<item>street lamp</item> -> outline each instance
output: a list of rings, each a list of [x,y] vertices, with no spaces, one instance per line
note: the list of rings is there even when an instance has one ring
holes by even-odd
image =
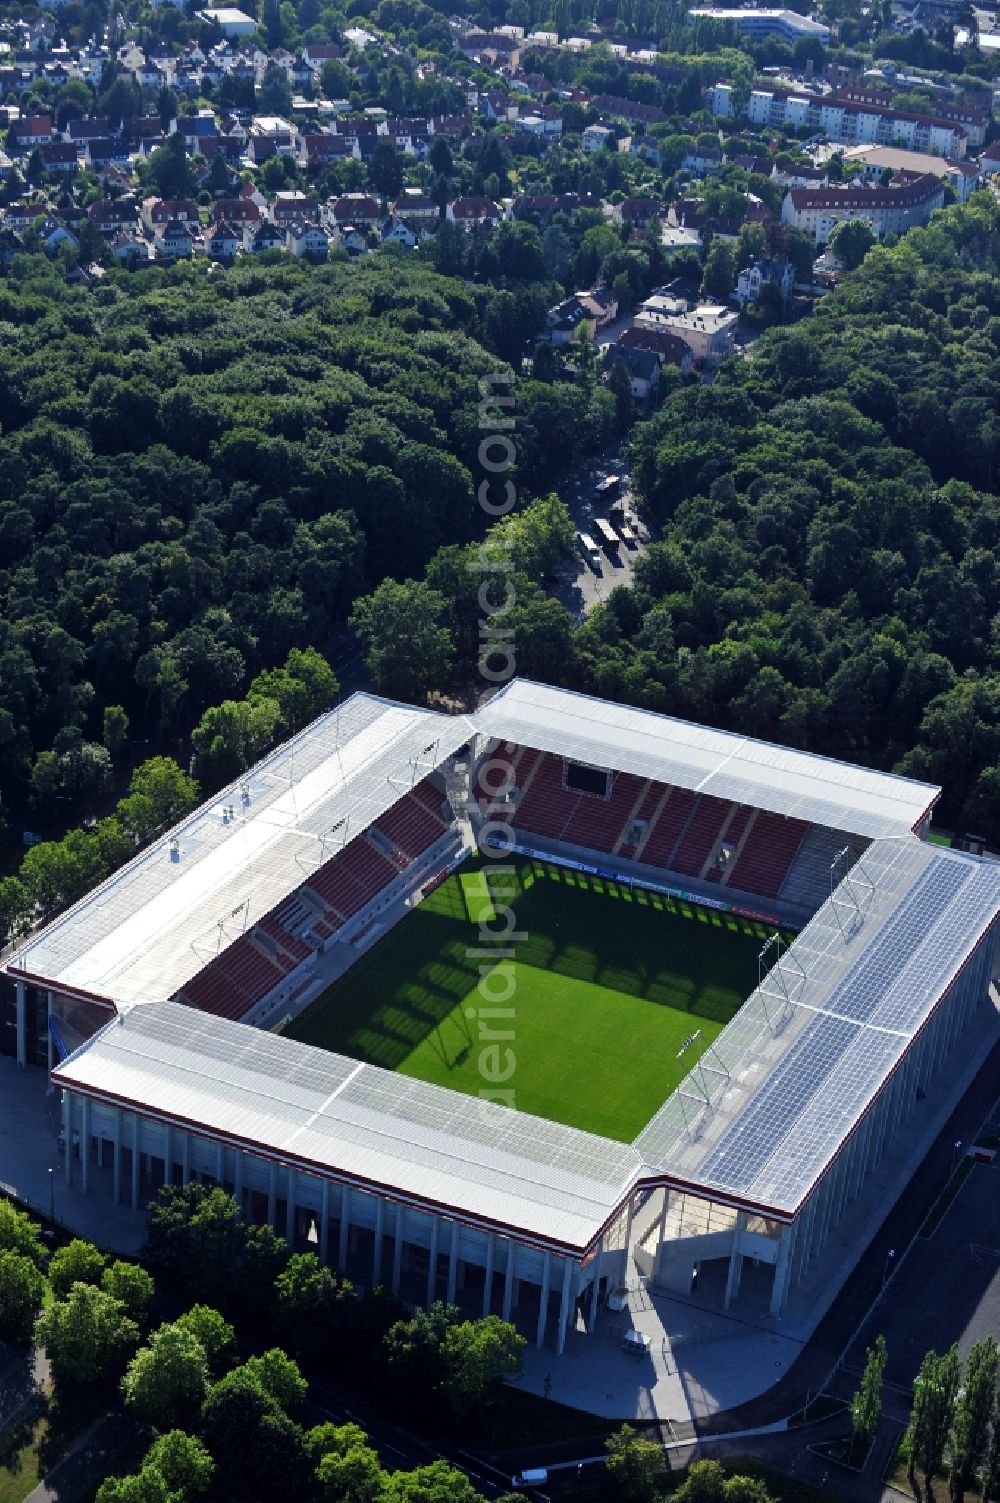
[[[48,1170],[49,1190],[50,1220],[54,1227],[54,1169],[50,1166]]]
[[[890,1267],[895,1256],[895,1248],[889,1248],[887,1253],[883,1271],[883,1275],[881,1288],[883,1291],[888,1279]]]
[[[956,1170],[960,1152],[963,1146],[962,1140],[956,1140],[954,1144],[951,1171],[949,1175],[949,1180],[953,1178]]]

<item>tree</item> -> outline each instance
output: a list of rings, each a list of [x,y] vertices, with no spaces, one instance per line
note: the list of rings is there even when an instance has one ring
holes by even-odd
[[[320,1485],[322,1497],[330,1503],[372,1503],[382,1498],[386,1480],[376,1452],[372,1449],[363,1430],[355,1424],[339,1426],[328,1424],[314,1428],[307,1438],[310,1451],[316,1461],[316,1476]]]
[[[262,1497],[291,1497],[307,1491],[311,1467],[303,1433],[245,1368],[237,1368],[211,1387],[202,1410],[201,1431],[218,1469],[217,1486],[230,1503],[242,1503]]]
[[[277,1320],[283,1337],[294,1351],[301,1353],[322,1353],[344,1322],[346,1307],[353,1302],[353,1288],[350,1282],[323,1266],[313,1253],[293,1254],[275,1281],[277,1300]]]
[[[874,1441],[881,1413],[882,1401],[882,1387],[887,1357],[885,1338],[880,1333],[875,1343],[866,1353],[866,1362],[860,1385],[852,1400],[852,1422],[856,1443],[865,1453]]]
[[[121,1302],[103,1290],[87,1284],[75,1283],[66,1298],[55,1300],[40,1316],[36,1324],[36,1340],[46,1351],[57,1383],[76,1388],[102,1382],[127,1358],[138,1342],[139,1332],[137,1324],[127,1316]]]
[[[829,245],[846,271],[858,268],[876,242],[876,238],[872,230],[863,220],[846,220],[835,226],[830,235]]]
[[[727,301],[736,284],[736,266],[733,248],[728,242],[716,237],[712,242],[706,256],[702,284],[702,291],[704,295],[723,303]]]
[[[44,1268],[47,1254],[40,1240],[38,1226],[26,1213],[18,1210],[8,1199],[0,1197],[0,1250],[16,1252],[29,1259],[39,1268]]]
[[[640,1439],[632,1427],[624,1424],[621,1429],[610,1436],[606,1442],[608,1455],[602,1479],[601,1490],[604,1495],[624,1503],[651,1503],[657,1496],[665,1468],[662,1448],[654,1443]]]
[[[36,1320],[42,1307],[45,1291],[45,1279],[33,1259],[17,1251],[3,1250],[0,1254],[0,1340],[18,1345],[30,1343]]]
[[[263,76],[258,93],[259,113],[270,115],[286,116],[292,111],[292,88],[287,74],[284,69],[274,63],[269,63]]]
[[[302,1406],[307,1394],[308,1386],[295,1361],[279,1348],[272,1348],[262,1354],[248,1358],[239,1371],[244,1371],[287,1413],[292,1413]]]
[[[619,355],[613,362],[610,377],[610,388],[615,400],[616,426],[619,433],[625,434],[631,425],[634,412],[634,406],[630,376],[623,357]]]
[[[236,1355],[236,1342],[234,1329],[218,1311],[207,1305],[197,1304],[178,1318],[175,1324],[195,1336],[205,1351],[209,1375],[213,1380],[217,1379],[232,1365]]]
[[[135,1354],[121,1382],[126,1402],[143,1418],[162,1430],[189,1422],[198,1411],[205,1397],[208,1375],[207,1357],[200,1342],[188,1329],[167,1323],[153,1333],[148,1344]]]
[[[914,1383],[914,1396],[909,1427],[904,1440],[910,1480],[915,1482],[917,1469],[923,1472],[928,1487],[940,1468],[952,1425],[961,1372],[957,1346],[953,1346],[946,1354],[940,1355],[932,1350],[925,1355]]]
[[[110,705],[105,707],[103,715],[103,723],[102,740],[112,758],[117,758],[124,750],[127,743],[129,720],[127,713],[120,705]]]
[[[416,702],[424,698],[430,689],[440,687],[446,680],[452,663],[453,643],[449,631],[440,623],[445,608],[443,598],[424,583],[410,579],[402,583],[387,578],[372,594],[357,601],[349,624],[361,639],[367,666],[377,687],[381,692]]]
[[[957,1400],[951,1438],[949,1484],[952,1503],[961,1503],[967,1489],[974,1483],[988,1453],[991,1431],[996,1415],[998,1377],[1000,1373],[1000,1351],[994,1338],[989,1336],[973,1344],[966,1359],[964,1381]]]
[[[483,1319],[452,1324],[446,1332],[442,1345],[445,1368],[444,1389],[454,1413],[460,1417],[483,1409],[494,1401],[505,1380],[520,1371],[525,1340],[514,1326],[491,1314]]]
[[[155,1441],[148,1452],[143,1469],[152,1468],[162,1476],[171,1494],[179,1496],[185,1503],[207,1491],[213,1476],[214,1462],[200,1439],[176,1429],[167,1432]]]
[[[127,797],[119,802],[118,815],[137,841],[143,841],[170,827],[196,808],[200,799],[199,784],[168,757],[156,756],[138,765],[132,776]]]
[[[154,1292],[154,1283],[150,1275],[139,1265],[121,1260],[117,1260],[104,1270],[100,1280],[101,1286],[105,1291],[121,1302],[127,1314],[142,1325]]]
[[[65,1297],[76,1283],[100,1285],[106,1265],[106,1258],[94,1245],[82,1239],[76,1238],[53,1254],[49,1268],[49,1280],[53,1293],[59,1298]]]
[[[398,150],[390,143],[380,143],[375,149],[368,167],[369,180],[373,189],[378,193],[384,203],[399,196],[403,183],[403,167]]]
[[[150,154],[147,169],[150,180],[161,197],[170,200],[182,199],[191,196],[197,187],[191,163],[187,156],[184,136],[179,131],[167,136],[163,146],[155,148]]]
[[[6,943],[7,937],[16,937],[28,931],[33,905],[32,898],[25,884],[16,877],[6,876],[0,878],[0,944]]]

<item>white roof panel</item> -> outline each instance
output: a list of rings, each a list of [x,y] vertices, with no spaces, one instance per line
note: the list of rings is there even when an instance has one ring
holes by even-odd
[[[287,1160],[292,1160],[522,1233],[527,1237],[584,1250],[637,1176],[641,1159],[631,1147],[399,1075],[275,1035],[167,1002],[136,1008],[95,1035],[53,1073],[58,1083],[118,1099],[177,1122],[185,1122]]]
[[[473,716],[477,730],[499,741],[506,741],[742,803],[871,839],[911,832],[941,793],[935,786],[686,722],[518,678],[496,695]]]
[[[8,964],[58,986],[126,1004],[172,996],[226,946],[270,910],[400,798],[405,791],[464,744],[471,732],[469,721],[357,693],[342,706],[321,717],[208,802],[23,945]]]

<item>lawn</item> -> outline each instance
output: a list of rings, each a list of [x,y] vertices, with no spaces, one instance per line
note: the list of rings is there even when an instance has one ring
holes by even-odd
[[[632,1140],[677,1082],[677,1050],[692,1031],[701,1029],[700,1049],[716,1036],[757,982],[757,955],[770,930],[760,924],[531,859],[516,859],[503,867],[475,858],[445,881],[287,1029],[290,1036],[472,1095],[490,1086],[481,1073],[483,1058],[513,1072],[504,1083],[518,1109],[624,1141]],[[484,999],[478,990],[481,964],[491,972],[494,953],[482,935],[514,927],[513,958],[500,961],[507,971],[488,978],[499,1000]]]

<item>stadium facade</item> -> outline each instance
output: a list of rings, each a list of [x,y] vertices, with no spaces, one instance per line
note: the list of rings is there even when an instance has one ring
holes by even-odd
[[[0,973],[0,1039],[10,1039],[21,1064],[47,1066],[62,1095],[66,1182],[139,1208],[164,1182],[223,1184],[242,1207],[364,1283],[381,1283],[416,1303],[457,1296],[530,1325],[537,1341],[562,1350],[569,1329],[592,1329],[602,1300],[631,1275],[738,1310],[747,1268],[776,1320],[823,1269],[832,1238],[935,1082],[958,1080],[972,1040],[991,1011],[1000,929],[1000,866],[927,843],[936,787],[518,680],[470,716],[447,716],[358,694],[308,727],[22,945]],[[800,931],[729,1024],[699,1058],[632,1144],[618,1143],[285,1039],[271,1027],[306,1004],[465,855],[475,839],[486,849],[523,851]]]

